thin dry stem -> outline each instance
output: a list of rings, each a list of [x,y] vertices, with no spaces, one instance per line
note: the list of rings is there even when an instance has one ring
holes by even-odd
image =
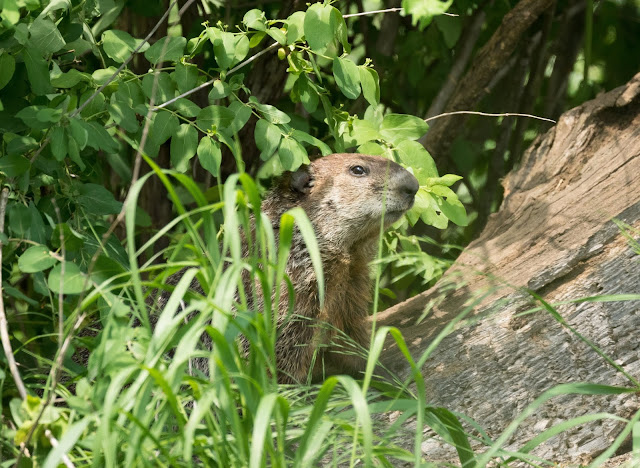
[[[15,466],[19,466],[19,463],[35,431],[38,426],[39,422],[52,399],[59,380],[60,372],[63,362],[65,356],[75,332],[79,329],[86,317],[86,313],[80,314],[73,327],[65,339],[60,349],[55,363],[51,370],[52,380],[51,389],[47,396],[47,398],[42,405],[39,413],[32,425],[26,438],[23,445],[21,445],[21,450],[16,460]]]
[[[62,343],[64,334],[64,316],[63,312],[64,296],[63,292],[64,288],[65,266],[66,251],[65,246],[65,241],[63,229],[59,229],[59,238],[62,258],[61,263],[58,300],[58,340],[60,344]],[[59,225],[63,223],[58,205],[57,204],[55,198],[51,199],[57,217]]]
[[[49,429],[46,429],[44,433],[44,434],[47,438],[51,444],[52,447],[55,448],[59,445],[58,441],[54,436]],[[71,461],[65,453],[61,457],[63,462],[67,468],[74,468],[75,466]]]
[[[2,343],[4,352],[13,378],[21,398],[26,400],[27,394],[26,389],[19,373],[13,353],[8,330],[8,321],[5,312],[2,289],[2,268],[0,268],[0,336]],[[5,214],[9,193],[9,189],[5,187],[0,196],[0,235],[4,234]],[[2,263],[2,240],[0,237],[0,266]]]
[[[453,112],[449,112],[437,115],[424,119],[425,122],[448,116],[462,114],[470,114],[483,116],[496,117],[507,117],[511,116],[531,118],[554,123],[555,125],[556,121],[551,119],[530,114],[512,113],[488,113],[473,111],[455,111]]]
[[[219,78],[215,78],[204,83],[192,89],[185,92],[180,95],[165,102],[155,107],[150,107],[150,111],[154,112],[167,106],[175,102],[180,99],[190,95],[200,90],[208,87],[214,83]],[[280,44],[278,42],[274,42],[266,48],[244,61],[239,64],[227,72],[227,76],[228,76],[263,55],[268,51],[274,48]]]

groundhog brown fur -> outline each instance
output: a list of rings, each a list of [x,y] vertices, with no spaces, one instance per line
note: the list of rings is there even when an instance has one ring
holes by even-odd
[[[386,228],[399,219],[413,204],[419,185],[415,177],[399,165],[385,158],[360,154],[333,154],[318,159],[292,173],[286,173],[275,183],[262,202],[261,209],[271,221],[276,237],[281,216],[293,207],[302,207],[314,229],[321,257],[324,279],[324,305],[320,305],[316,276],[302,235],[295,229],[286,271],[295,292],[293,315],[289,314],[289,301],[286,284],[282,285],[280,303],[278,309],[278,332],[275,350],[278,379],[281,383],[305,382],[311,369],[312,380],[317,381],[327,375],[343,373],[356,375],[364,368],[365,360],[342,349],[351,340],[368,350],[371,331],[367,321],[372,292],[369,264],[375,257],[382,220]],[[256,303],[251,304],[253,310],[262,311],[262,298],[258,296]],[[253,279],[245,277],[245,290],[249,292]],[[169,296],[165,293],[158,302],[162,308]],[[168,283],[176,283],[182,272],[169,279]],[[196,363],[196,367],[207,370],[207,363]],[[201,292],[200,284],[194,283],[192,288]],[[345,340],[343,334],[350,338]]]

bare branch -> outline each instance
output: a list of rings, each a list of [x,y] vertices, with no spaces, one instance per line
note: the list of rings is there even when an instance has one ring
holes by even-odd
[[[8,321],[5,312],[2,290],[2,268],[0,267],[0,337],[2,341],[3,349],[12,375],[20,396],[24,400],[27,396],[27,392],[18,370],[11,345],[8,330]],[[5,187],[0,196],[0,235],[4,233],[5,214],[9,193],[9,189]],[[2,240],[0,237],[0,265],[2,264]]]

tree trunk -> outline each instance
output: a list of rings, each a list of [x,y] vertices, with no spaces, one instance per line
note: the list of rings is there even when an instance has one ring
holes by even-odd
[[[552,303],[599,295],[640,293],[640,260],[612,218],[640,228],[640,73],[627,84],[562,115],[554,128],[536,140],[523,157],[521,167],[510,174],[505,181],[505,198],[500,211],[491,216],[481,236],[469,245],[436,287],[378,315],[378,324],[399,327],[416,360],[447,324],[467,310],[470,315],[438,344],[422,368],[430,404],[465,414],[479,423],[494,440],[523,409],[544,391],[564,382],[588,382],[633,388],[634,384],[573,332],[570,327],[600,349],[633,378],[640,378],[640,301],[586,302],[556,306],[565,326],[544,310],[520,314],[540,305],[527,290]],[[619,395],[570,395],[551,399],[523,423],[505,447],[514,451],[543,430],[580,415],[606,412],[627,418],[640,408],[638,393]],[[578,426],[549,440],[532,452],[554,462],[580,463],[592,458],[608,447],[624,425],[610,418]],[[433,438],[422,445],[428,460],[455,459],[453,452]],[[406,373],[406,361],[395,347],[389,344],[383,363],[396,372]]]

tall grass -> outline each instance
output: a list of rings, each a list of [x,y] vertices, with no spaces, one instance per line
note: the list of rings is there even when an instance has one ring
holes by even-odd
[[[557,424],[511,452],[503,447],[523,421],[549,400],[560,395],[610,395],[638,392],[638,382],[630,375],[628,388],[581,383],[566,384],[549,389],[530,404],[495,440],[483,433],[482,424],[443,408],[430,407],[421,369],[440,342],[469,316],[477,302],[468,305],[415,360],[398,329],[379,327],[373,338],[365,372],[359,382],[348,376],[331,376],[321,384],[279,385],[276,380],[274,348],[277,332],[276,306],[294,229],[302,231],[321,283],[320,257],[310,224],[302,212],[296,210],[282,218],[277,233],[259,209],[260,197],[256,184],[246,175],[230,177],[221,190],[222,200],[211,204],[192,180],[177,172],[160,169],[148,160],[153,171],[133,185],[126,214],[126,251],[129,263],[122,265],[104,253],[93,273],[91,290],[78,300],[68,299],[65,333],[78,348],[83,342],[93,348],[84,373],[65,357],[62,381],[53,374],[28,376],[30,396],[24,401],[15,398],[2,413],[5,422],[1,432],[2,466],[20,464],[54,467],[60,465],[120,467],[149,466],[281,467],[346,466],[436,466],[422,450],[423,434],[429,428],[456,451],[458,467],[511,466],[518,461],[541,467],[550,464],[530,454],[535,448],[553,436],[590,421],[610,418],[624,423],[624,429],[608,450],[591,464],[594,468],[613,455],[628,435],[633,434],[633,450],[640,451],[640,411],[629,420],[597,412]],[[175,220],[140,245],[135,225],[137,196],[149,177],[160,177],[176,207]],[[387,339],[393,340],[408,362],[409,378],[378,377],[376,364]],[[251,309],[256,289],[243,290],[242,275],[250,275],[265,294],[264,310]],[[77,337],[84,315],[101,323],[97,337]],[[148,255],[155,241],[172,232],[175,244],[158,255]],[[158,290],[171,293],[164,310],[157,311],[147,296]],[[536,296],[541,308],[565,326],[555,307]],[[166,286],[167,276],[183,268],[188,269],[175,286]],[[197,278],[206,293],[200,296],[189,289],[193,278]],[[249,344],[246,355],[237,344],[241,334]],[[207,372],[202,372],[192,364],[198,359],[207,363]],[[177,193],[189,193],[191,210]],[[0,374],[0,389],[9,383],[5,374]],[[203,346],[203,333],[211,339],[212,347]],[[44,363],[51,368],[57,361],[56,355]],[[601,358],[614,362],[599,350]],[[248,254],[242,252],[245,238]]]

